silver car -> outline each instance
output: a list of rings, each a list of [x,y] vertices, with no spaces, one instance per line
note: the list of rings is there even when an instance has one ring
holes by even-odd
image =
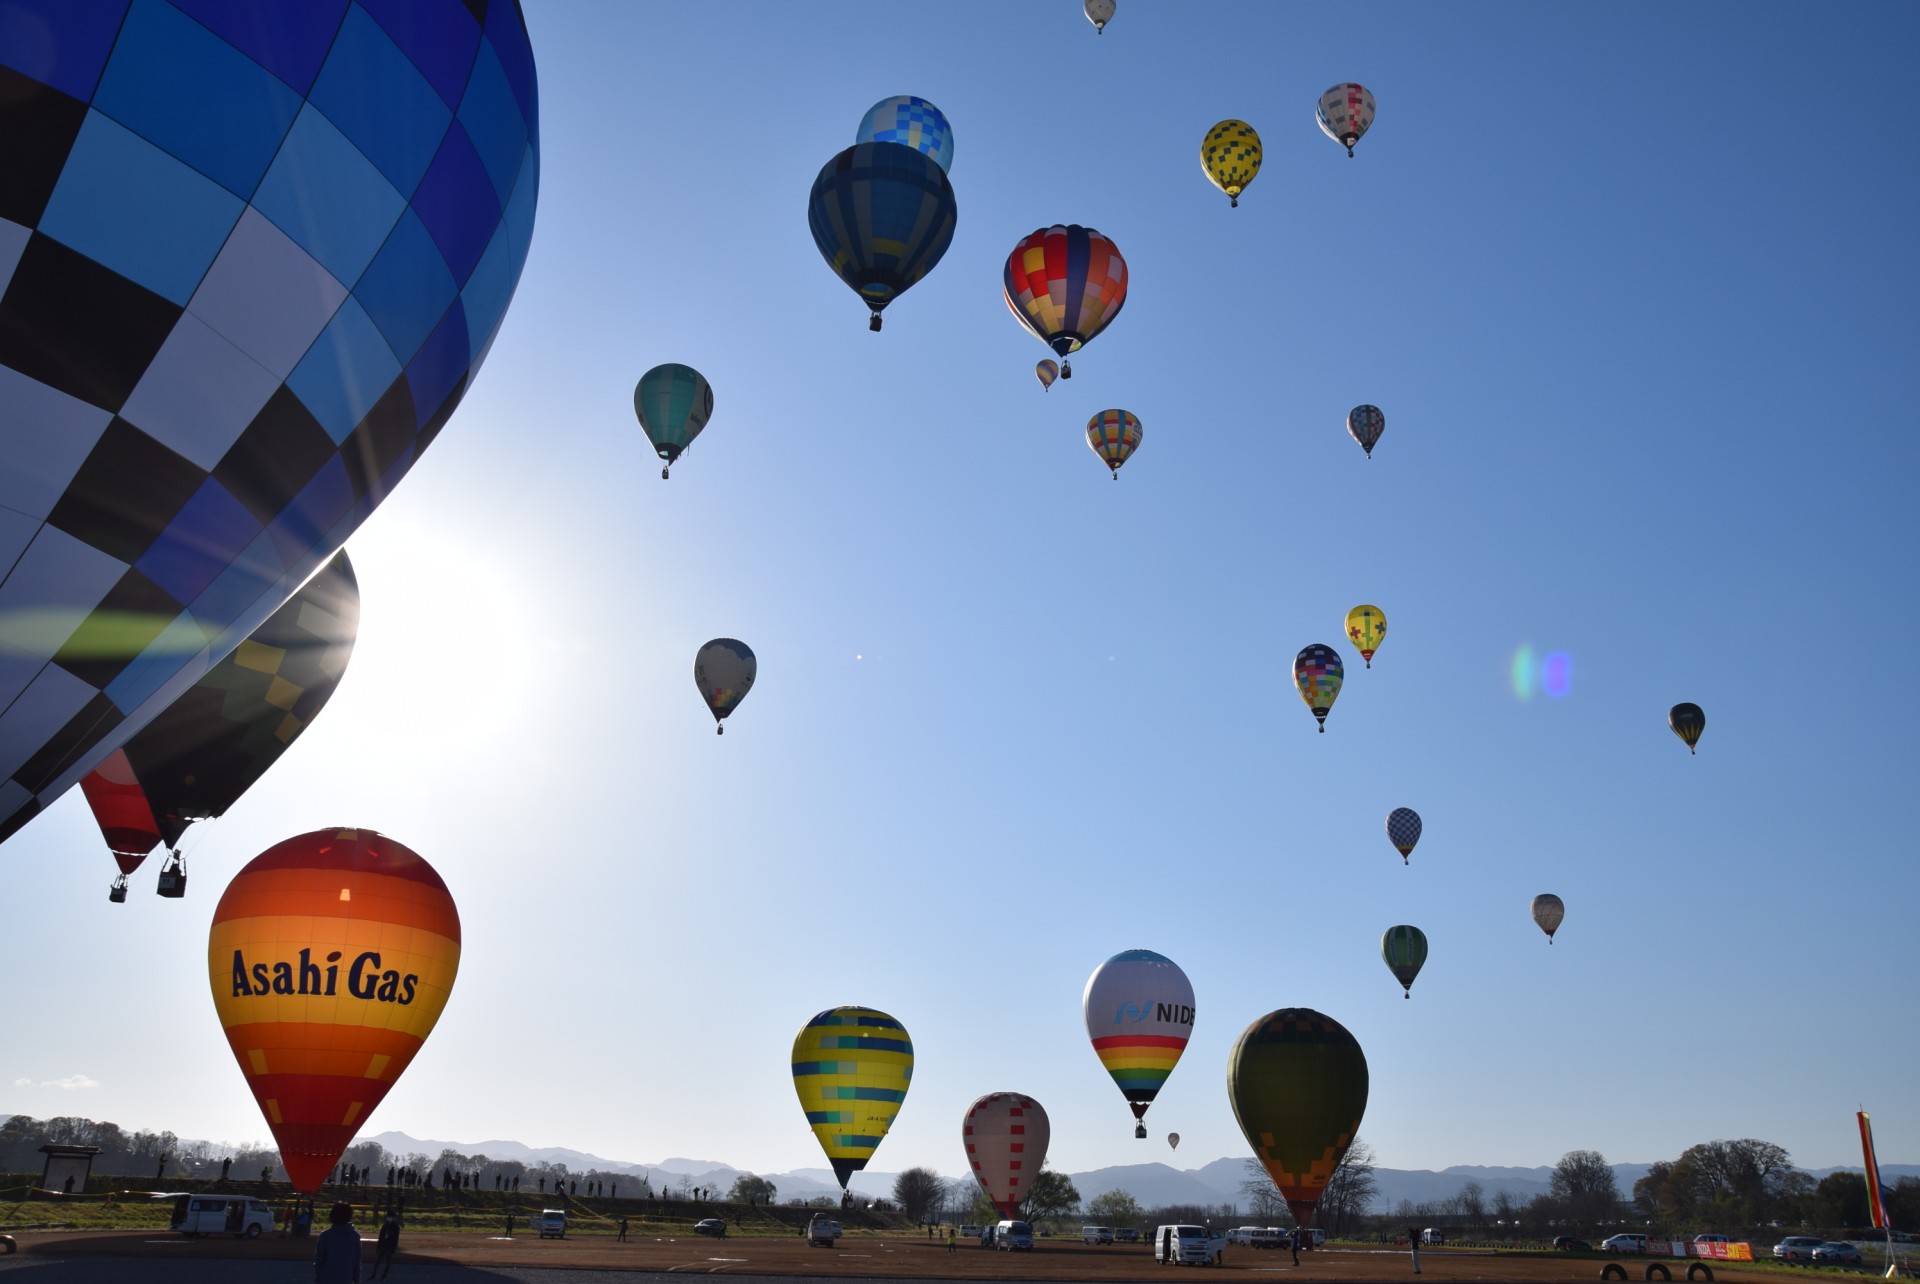
[[[1822,1248],[1826,1242],[1816,1237],[1800,1236],[1788,1236],[1773,1247],[1772,1254],[1775,1259],[1789,1263],[1800,1262],[1813,1262],[1815,1250]]]
[[[1862,1255],[1856,1246],[1849,1242],[1835,1241],[1822,1242],[1812,1250],[1811,1257],[1814,1262],[1829,1262],[1850,1265],[1861,1265]]]

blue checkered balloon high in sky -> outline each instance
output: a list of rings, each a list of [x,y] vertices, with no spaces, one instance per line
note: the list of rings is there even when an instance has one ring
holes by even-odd
[[[536,78],[527,29],[512,0],[9,0],[0,5],[0,588],[0,838],[11,833],[141,727],[261,624],[388,494],[453,413],[496,334],[520,275],[533,229],[538,177]]]
[[[912,95],[900,95],[880,101],[868,110],[856,131],[855,142],[892,142],[912,147],[936,162],[942,171],[950,174],[954,153],[953,134],[947,119],[937,106],[926,100]]]

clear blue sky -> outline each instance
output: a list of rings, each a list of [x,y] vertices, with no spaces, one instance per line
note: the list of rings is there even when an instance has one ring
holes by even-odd
[[[441,1025],[367,1130],[565,1146],[638,1162],[693,1155],[769,1172],[822,1163],[787,1079],[792,1034],[820,1008],[863,1002],[903,1020],[919,1055],[913,1092],[873,1167],[964,1171],[959,1119],[983,1091],[1030,1092],[1050,1111],[1056,1167],[1126,1163],[1246,1153],[1223,1090],[1226,1054],[1245,1025],[1277,1006],[1318,1007],[1357,1034],[1373,1071],[1364,1131],[1384,1165],[1546,1164],[1573,1147],[1643,1163],[1720,1136],[1771,1139],[1808,1167],[1859,1162],[1851,1111],[1870,1109],[1887,1162],[1920,1159],[1910,958],[1915,927],[1915,537],[1917,9],[1910,5],[1177,4],[1130,0],[1098,38],[1074,2],[680,5],[527,0],[543,95],[540,222],[517,299],[474,390],[427,457],[349,545],[364,593],[360,644],[335,701],[262,785],[190,840],[190,897],[105,902],[112,867],[77,790],[6,845],[10,1033],[0,1044],[0,1107],[243,1141],[267,1136],[205,995],[205,932],[225,880],[274,840],[333,823],[379,828],[432,860],[460,902],[468,952]],[[953,122],[959,230],[943,263],[890,310],[879,336],[809,241],[807,188],[875,99],[921,94]],[[1125,1106],[1085,1042],[1078,1001],[1093,967],[1132,946],[1178,960],[1197,990],[1196,1037],[1135,1143]],[[1001,304],[1000,267],[1016,239],[1054,221],[1099,227],[1132,265],[1127,309],[1047,394],[1030,374],[1043,350]],[[631,416],[633,382],[662,360],[696,365],[716,390],[712,423],[665,484]],[[1354,659],[1324,736],[1290,687],[1290,659],[1364,601],[1384,607],[1393,631],[1369,672]],[[694,649],[714,635],[748,640],[760,681],[719,739],[689,677]],[[1260,130],[1266,165],[1236,211],[1199,173],[1200,137],[1227,116]],[[1375,92],[1380,115],[1352,161],[1312,123],[1318,93],[1351,78]],[[1146,440],[1115,485],[1083,442],[1087,416],[1112,406],[1138,414]],[[1378,957],[1380,932],[1403,921],[1426,930],[1433,953],[1408,1002]],[[1509,666],[1521,646],[1571,657],[1571,691],[1518,699]],[[1370,463],[1342,429],[1362,401],[1388,415]],[[1426,819],[1410,868],[1382,832],[1400,804]],[[1710,719],[1693,759],[1663,724],[1681,699]],[[1543,890],[1569,906],[1552,947],[1525,913]]]

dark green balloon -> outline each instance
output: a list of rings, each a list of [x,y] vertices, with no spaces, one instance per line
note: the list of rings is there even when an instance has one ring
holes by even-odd
[[[1428,943],[1424,934],[1419,928],[1409,925],[1395,925],[1383,934],[1381,945],[1382,957],[1393,974],[1410,996],[1410,988],[1428,957]]]
[[[1301,1225],[1307,1224],[1331,1175],[1358,1133],[1368,1094],[1369,1078],[1365,1055],[1351,1033],[1337,1021],[1309,1008],[1286,1008],[1271,1013],[1250,1025],[1235,1044],[1228,1066],[1228,1094],[1243,1133]]]

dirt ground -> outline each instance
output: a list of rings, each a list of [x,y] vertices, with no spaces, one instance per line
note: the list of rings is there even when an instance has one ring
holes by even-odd
[[[1032,1253],[1005,1253],[964,1244],[949,1255],[944,1244],[910,1236],[851,1236],[832,1249],[809,1248],[797,1238],[731,1237],[725,1239],[638,1237],[624,1243],[597,1236],[543,1241],[525,1232],[510,1238],[473,1233],[407,1233],[397,1260],[400,1264],[433,1262],[475,1267],[531,1267],[857,1278],[1124,1282],[1165,1279],[1171,1268],[1155,1264],[1146,1246],[1092,1246],[1043,1240]],[[257,1240],[194,1238],[150,1231],[27,1232],[17,1234],[21,1256],[76,1262],[91,1257],[311,1261],[313,1241],[270,1236]],[[1532,1281],[1541,1284],[1598,1280],[1607,1258],[1547,1253],[1491,1252],[1438,1248],[1421,1251],[1421,1281]],[[1292,1277],[1305,1281],[1397,1281],[1413,1277],[1408,1253],[1401,1251],[1329,1248],[1303,1254],[1297,1268],[1286,1251],[1232,1248],[1220,1267],[1186,1269]],[[1713,1264],[1714,1279],[1741,1284],[1782,1280],[1780,1268],[1742,1263]],[[1622,1258],[1633,1280],[1642,1280],[1647,1261]],[[1674,1279],[1684,1281],[1686,1263],[1667,1261]],[[364,1252],[370,1263],[374,1244],[369,1234]]]

